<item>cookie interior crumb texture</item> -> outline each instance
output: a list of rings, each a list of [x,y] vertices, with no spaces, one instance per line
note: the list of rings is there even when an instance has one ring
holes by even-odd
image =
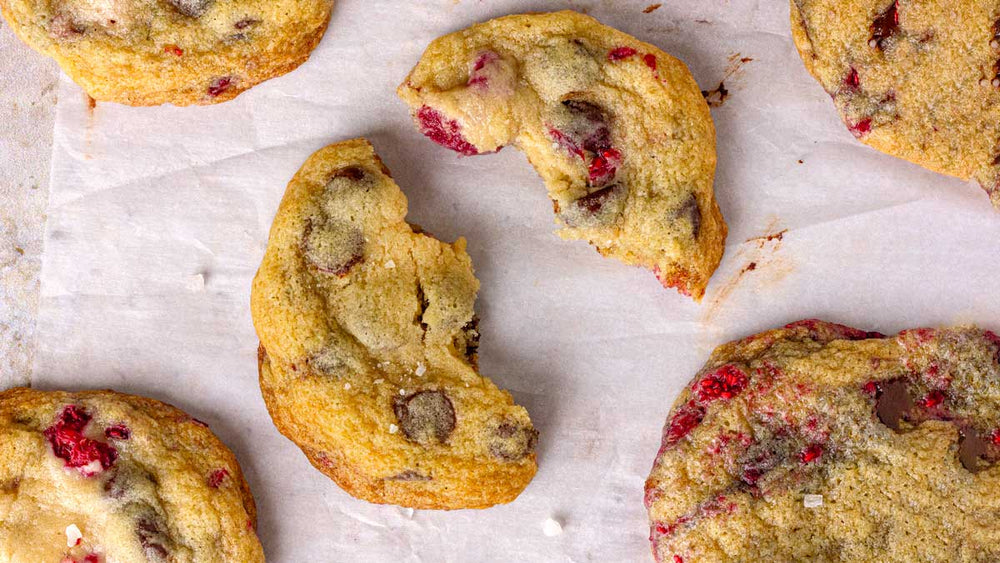
[[[662,444],[645,487],[652,549],[658,561],[886,561],[983,562],[1000,560],[1000,531],[997,527],[1000,447],[1000,336],[972,327],[906,330],[893,337],[810,319],[720,346],[675,403],[663,429]]]
[[[397,92],[411,108],[417,125],[428,138],[465,156],[494,152],[510,144],[523,151],[545,182],[563,238],[589,241],[603,255],[652,270],[663,285],[699,300],[722,255],[727,229],[714,196],[713,183],[716,161],[714,128],[707,104],[685,65],[659,49],[574,11],[501,17],[440,38],[432,42]]]
[[[832,98],[847,127],[862,142],[878,150],[944,174],[977,181],[989,195],[994,205],[1000,209],[1000,8],[995,2],[983,0],[790,0],[792,34],[805,66]]]
[[[45,0],[0,0],[0,10],[14,32],[34,49],[55,59],[64,71],[95,100],[142,106],[170,103],[177,105],[210,104],[229,100],[258,83],[289,72],[304,62],[323,36],[331,14],[333,0],[67,0],[56,2]]]
[[[314,466],[354,496],[373,502],[434,509],[481,508],[514,500],[537,472],[534,451],[537,435],[525,410],[476,370],[476,357],[479,335],[473,307],[478,287],[463,238],[450,245],[413,230],[405,221],[407,200],[367,141],[358,139],[329,146],[312,155],[291,181],[274,220],[266,253],[253,285],[251,307],[260,342],[260,383],[268,409],[278,429],[302,449]]]
[[[173,407],[151,399],[105,391],[66,393],[15,388],[0,393],[0,560],[11,563],[94,563],[129,561],[207,563],[264,562],[264,554],[256,533],[256,513],[253,498],[235,457],[204,424]]]

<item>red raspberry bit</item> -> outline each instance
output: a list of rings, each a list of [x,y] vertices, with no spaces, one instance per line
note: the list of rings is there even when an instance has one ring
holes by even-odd
[[[549,136],[560,146],[566,150],[582,159],[585,159],[585,153],[574,141],[562,132],[552,127],[549,127]]]
[[[800,460],[802,464],[808,464],[819,459],[823,453],[823,448],[818,444],[812,444],[802,451],[799,456]]]
[[[863,387],[864,392],[869,395],[874,396],[878,395],[881,391],[880,386],[876,381],[868,381]]]
[[[996,445],[1000,446],[1000,429],[995,429],[992,433],[990,437],[990,441],[995,445]]]
[[[941,405],[944,401],[946,397],[945,397],[944,393],[938,390],[933,390],[919,400],[918,403],[925,408],[931,409]]]
[[[844,83],[847,88],[851,90],[857,89],[860,84],[860,80],[859,75],[857,71],[854,67],[851,67],[845,79]]]
[[[868,43],[871,48],[881,48],[885,40],[892,36],[898,31],[900,20],[898,8],[900,3],[896,0],[891,3],[887,9],[874,20],[870,27],[870,38]]]
[[[488,82],[488,76],[479,73],[487,66],[500,58],[498,54],[491,51],[487,51],[478,56],[473,65],[473,70],[468,81],[467,85],[477,85],[486,86]]]
[[[678,410],[671,419],[665,431],[664,444],[668,446],[676,444],[702,422],[706,413],[705,407],[696,404],[692,399]]]
[[[592,159],[588,167],[589,180],[592,185],[599,186],[609,182],[614,176],[621,161],[621,153],[617,150],[613,148],[608,148],[603,150]]]
[[[87,438],[81,433],[93,417],[75,405],[71,405],[64,408],[55,424],[44,430],[43,434],[49,442],[55,456],[63,460],[67,467],[78,469],[84,476],[89,477],[112,466],[118,458],[118,452],[113,446]],[[94,467],[95,462],[99,464],[100,469]]]
[[[211,97],[216,97],[222,94],[228,90],[232,84],[232,77],[222,77],[214,80],[210,85],[207,92]]]
[[[856,138],[860,138],[864,136],[870,132],[871,128],[871,119],[867,118],[861,120],[854,124],[848,126],[850,131]]]
[[[164,46],[164,52],[167,53],[172,54],[179,57],[184,55],[184,51],[178,45],[169,44]]]
[[[210,475],[208,479],[208,485],[212,488],[219,488],[222,483],[229,474],[228,470],[224,468],[220,468],[213,471]]]
[[[680,271],[675,271],[668,274],[663,272],[658,266],[654,266],[652,270],[656,278],[664,288],[672,288],[676,290],[681,294],[689,297],[692,295],[689,285],[689,276],[686,272]]]
[[[131,435],[130,429],[123,424],[119,424],[106,428],[105,435],[108,439],[125,440],[129,440]]]
[[[718,400],[728,400],[739,394],[747,385],[749,381],[747,374],[735,366],[731,365],[725,365],[704,376],[694,384],[693,389],[698,400],[703,403],[708,403]]]
[[[99,556],[96,554],[93,553],[89,554],[84,558],[83,563],[99,563],[100,561]]]
[[[637,50],[631,47],[623,46],[610,50],[607,57],[609,61],[614,62],[626,59],[636,54]]]
[[[655,72],[657,71],[657,60],[654,54],[647,54],[643,56],[643,61],[645,65]]]
[[[676,555],[673,555],[673,563],[684,563],[684,559],[679,555],[674,554]]]
[[[417,115],[422,133],[436,143],[466,156],[473,156],[479,154],[478,150],[461,135],[461,127],[457,121],[447,119],[437,110],[425,105],[418,110]]]

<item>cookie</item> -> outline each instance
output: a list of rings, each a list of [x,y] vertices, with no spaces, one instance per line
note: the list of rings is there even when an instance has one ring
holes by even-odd
[[[791,0],[791,23],[793,39],[808,70],[829,93],[849,130],[862,142],[878,150],[944,174],[977,181],[989,195],[994,206],[1000,208],[1000,20],[1000,7],[994,2],[975,0],[956,2],[948,0]]]
[[[434,40],[397,92],[411,108],[416,124],[430,140],[466,156],[494,152],[510,144],[523,151],[544,180],[563,239],[588,240],[603,255],[653,270],[662,283],[698,300],[722,257],[727,228],[712,192],[716,161],[714,128],[706,101],[684,64],[657,48],[578,13],[568,12],[508,16],[492,20]]]
[[[358,139],[331,145],[312,155],[290,182],[272,226],[266,254],[253,284],[251,308],[260,343],[260,383],[267,407],[278,429],[301,448],[313,465],[349,493],[367,501],[433,509],[481,508],[514,500],[536,473],[535,447],[537,435],[525,410],[476,370],[476,355],[479,337],[473,306],[478,288],[464,239],[446,245],[406,223],[407,200],[367,141]]]
[[[262,81],[287,73],[303,63],[324,34],[334,0],[0,0],[0,10],[14,32],[31,47],[55,59],[64,71],[95,100],[115,102],[135,106],[209,104],[227,101]]]
[[[18,388],[0,392],[0,560],[11,563],[110,563],[114,562],[191,563],[264,562],[264,553],[255,532],[256,516],[253,498],[234,455],[203,424],[178,409],[155,400],[108,391],[62,392]]]
[[[786,561],[983,562],[1000,560],[1000,531],[995,524],[1000,505],[996,495],[1000,482],[1000,344],[997,334],[972,328],[914,329],[890,337],[811,319],[720,346],[675,403],[663,431],[662,445],[645,487],[653,553],[659,561],[670,563],[716,561]]]

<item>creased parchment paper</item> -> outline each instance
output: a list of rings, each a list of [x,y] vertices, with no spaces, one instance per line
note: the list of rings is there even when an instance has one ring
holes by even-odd
[[[261,509],[259,532],[271,562],[354,561],[650,561],[642,490],[672,399],[718,344],[749,333],[813,316],[889,333],[912,326],[969,323],[999,329],[1000,218],[978,188],[872,151],[856,142],[840,122],[828,97],[806,72],[789,38],[788,9],[782,1],[669,2],[646,14],[644,1],[420,1],[339,0],[328,34],[306,65],[219,106],[198,108],[132,108],[101,103],[91,110],[78,88],[63,77],[59,93],[34,385],[43,388],[111,388],[165,399],[204,420],[237,452]],[[248,308],[250,282],[264,250],[269,224],[288,181],[310,153],[332,141],[369,136],[410,200],[410,219],[446,241],[465,235],[482,287],[478,308],[482,321],[481,369],[527,407],[540,433],[538,476],[515,503],[483,511],[431,512],[368,504],[351,498],[309,465],[296,447],[273,428],[258,391],[255,355],[257,343]],[[718,134],[719,167],[715,186],[731,232],[725,258],[700,305],[660,287],[651,273],[602,258],[583,243],[564,242],[554,235],[552,212],[541,182],[521,154],[511,148],[491,157],[460,158],[420,137],[394,90],[433,37],[508,13],[564,8],[587,12],[684,60],[705,91],[724,81],[730,97],[713,112]],[[562,534],[545,535],[542,524],[551,517],[563,524]]]

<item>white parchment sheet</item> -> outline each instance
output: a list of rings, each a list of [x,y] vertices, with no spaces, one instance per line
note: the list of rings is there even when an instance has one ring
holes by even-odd
[[[39,388],[112,388],[168,400],[204,420],[240,457],[260,509],[260,537],[272,562],[409,561],[650,561],[641,488],[659,444],[660,428],[678,391],[720,342],[806,317],[820,317],[886,333],[914,326],[972,322],[999,329],[1000,218],[978,188],[875,152],[857,143],[838,119],[830,99],[806,73],[789,37],[788,8],[782,0],[673,1],[645,14],[649,1],[339,0],[327,36],[305,66],[216,107],[138,109],[103,103],[90,110],[81,91],[64,77],[60,86],[34,382]],[[267,415],[257,385],[255,336],[248,308],[250,282],[264,250],[269,224],[290,177],[312,152],[328,143],[357,136],[369,136],[410,200],[410,219],[447,241],[465,235],[482,287],[478,307],[482,320],[481,370],[528,408],[540,434],[538,475],[515,503],[483,511],[417,512],[356,501],[315,470],[292,443],[278,434]],[[541,181],[518,151],[463,159],[421,137],[393,92],[432,38],[510,12],[577,8],[685,60],[703,89],[715,88],[739,58],[751,58],[724,81],[731,97],[713,113],[719,137],[716,191],[731,231],[725,257],[701,305],[661,288],[651,273],[602,258],[585,244],[565,242],[554,235],[552,212]],[[563,534],[547,537],[541,525],[550,516],[563,523]],[[756,238],[786,230],[780,240]]]

